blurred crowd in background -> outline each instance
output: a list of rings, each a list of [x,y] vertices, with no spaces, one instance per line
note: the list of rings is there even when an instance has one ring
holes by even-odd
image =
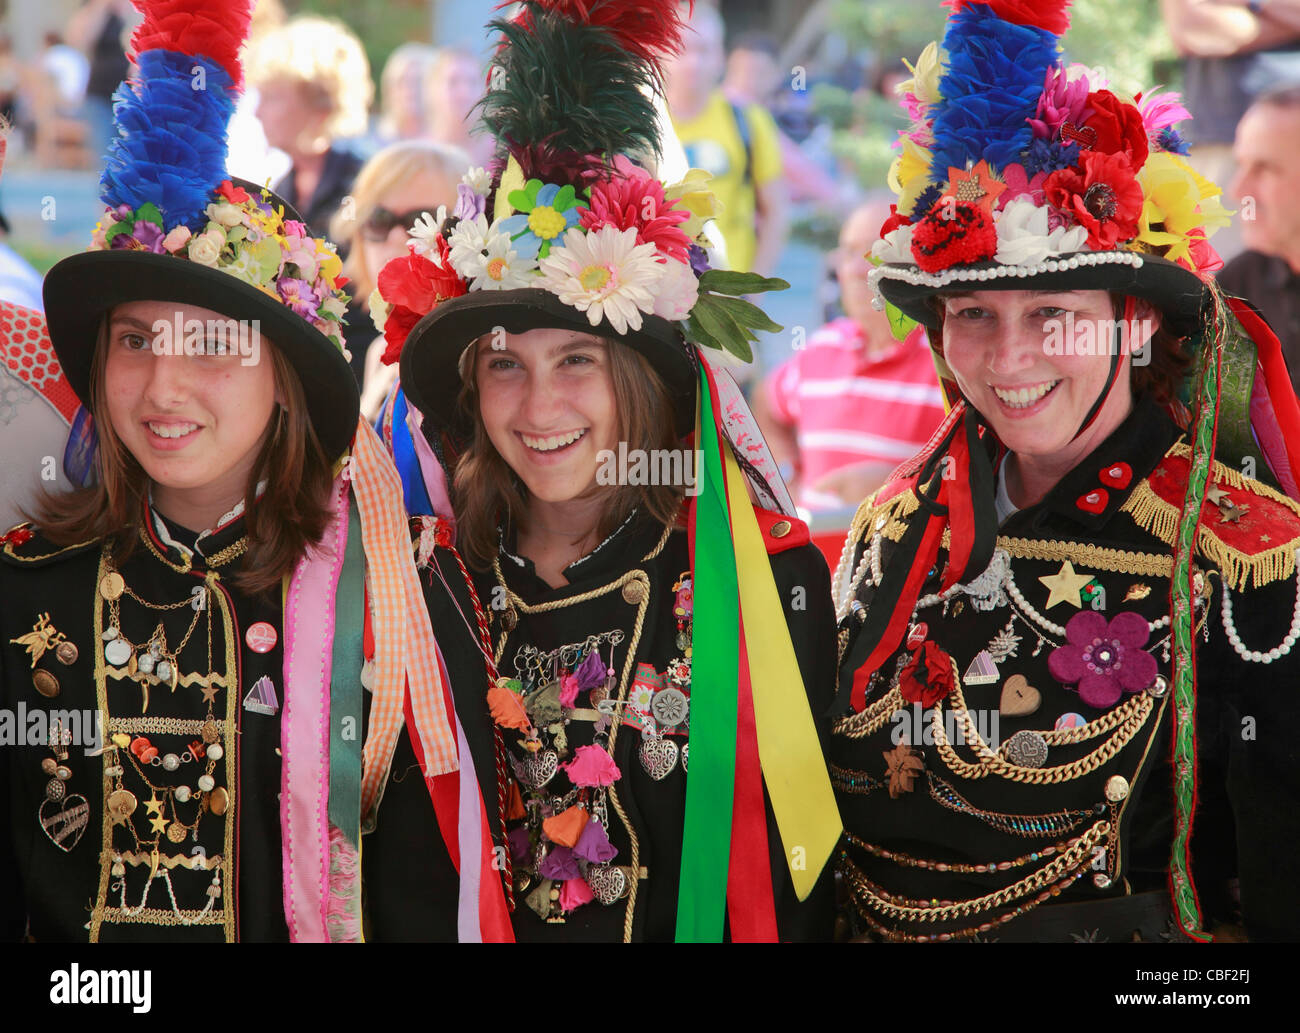
[[[686,50],[669,66],[665,101],[687,165],[708,172],[723,207],[717,221],[719,261],[786,279],[792,288],[767,304],[786,331],[765,338],[746,386],[774,450],[805,508],[842,515],[926,440],[943,411],[927,345],[916,333],[902,341],[869,301],[866,254],[889,212],[888,171],[902,117],[893,88],[910,75],[904,63],[941,34],[944,10],[903,0],[839,0],[744,2],[697,0]],[[393,376],[379,362],[367,305],[379,268],[405,248],[406,230],[421,212],[454,205],[459,176],[492,160],[490,138],[470,132],[489,76],[482,25],[493,13],[494,2],[304,3],[258,0],[247,64],[250,87],[232,123],[229,170],[252,183],[268,183],[300,210],[313,234],[330,236],[345,255],[353,292],[346,333],[367,411],[378,411]],[[1261,307],[1281,338],[1292,370],[1300,373],[1300,208],[1293,203],[1300,151],[1300,5],[1286,0],[1077,0],[1069,56],[1106,75],[1117,91],[1146,80],[1177,89],[1196,120],[1188,160],[1224,189],[1239,215],[1212,241],[1226,262],[1223,282]],[[64,12],[10,3],[0,30],[0,111],[11,125],[0,205],[0,298],[39,310],[42,270],[83,246],[99,214],[95,186],[110,127],[112,96],[130,70],[124,46],[138,17],[129,0],[85,0]],[[30,50],[13,41],[31,35],[32,11],[58,19]],[[1106,50],[1105,39],[1133,39],[1122,55]]]

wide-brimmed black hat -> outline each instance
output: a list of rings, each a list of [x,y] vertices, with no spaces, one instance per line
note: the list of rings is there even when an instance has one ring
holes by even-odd
[[[43,288],[46,318],[53,347],[72,388],[84,404],[89,405],[91,372],[101,321],[114,306],[134,301],[161,301],[207,308],[230,318],[255,323],[264,344],[272,343],[292,366],[302,382],[311,424],[327,457],[334,460],[349,447],[360,411],[356,379],[342,350],[283,301],[223,270],[170,254],[121,248],[89,251],[62,260],[48,271]],[[251,183],[235,180],[234,184],[284,212],[284,219],[302,222],[300,215],[278,196]]]
[[[1178,337],[1196,336],[1204,326],[1205,308],[1211,299],[1207,284],[1188,268],[1158,256],[1114,251],[1063,254],[1034,266],[1018,267],[987,261],[931,274],[900,264],[881,266],[871,274],[884,298],[910,318],[935,331],[941,322],[932,300],[936,295],[980,291],[1104,290],[1148,300],[1162,312],[1164,324]]]
[[[587,316],[543,288],[524,288],[512,290],[474,292],[442,302],[412,329],[402,349],[400,363],[401,384],[412,404],[438,425],[463,433],[469,429],[457,404],[462,384],[461,355],[475,340],[499,327],[514,335],[537,329],[561,329],[593,334],[624,343],[645,357],[663,379],[674,407],[674,424],[680,437],[689,433],[694,425],[696,374],[692,357],[675,325],[654,315],[644,316],[640,329],[621,334],[605,320],[593,327]]]

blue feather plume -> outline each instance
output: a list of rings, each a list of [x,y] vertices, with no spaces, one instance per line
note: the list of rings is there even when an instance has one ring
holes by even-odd
[[[942,99],[935,107],[932,180],[946,182],[949,167],[963,169],[985,158],[995,170],[1018,161],[1031,142],[1032,132],[1025,120],[1035,115],[1048,67],[1056,64],[1058,37],[1044,30],[1012,23],[997,17],[986,4],[976,4],[963,9],[950,19],[942,45],[948,60],[938,88]]]
[[[235,106],[231,78],[222,66],[203,57],[155,48],[138,55],[139,75],[120,86],[114,97],[114,118],[118,137],[111,143],[100,183],[100,197],[111,208],[126,204],[133,210],[150,201],[162,211],[165,232],[181,224],[198,231],[206,219],[205,210],[217,185],[226,178],[227,130]]]

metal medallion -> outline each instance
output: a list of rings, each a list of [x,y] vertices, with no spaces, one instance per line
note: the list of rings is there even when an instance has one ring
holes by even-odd
[[[115,600],[121,597],[125,589],[125,582],[121,575],[115,571],[111,571],[102,578],[99,585],[99,590],[102,597],[107,600]]]
[[[669,687],[659,691],[654,695],[651,705],[652,712],[658,724],[666,728],[676,727],[686,721],[689,705],[688,697],[678,689]]]
[[[57,660],[66,666],[75,663],[78,657],[79,653],[77,646],[73,643],[69,641],[64,641],[56,647],[55,653]]]
[[[1017,766],[1028,768],[1040,768],[1045,764],[1048,754],[1048,745],[1040,732],[1026,730],[1015,733],[1004,745],[1005,756],[1009,762]]]

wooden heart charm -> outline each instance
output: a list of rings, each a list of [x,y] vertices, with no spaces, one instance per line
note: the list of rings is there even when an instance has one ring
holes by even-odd
[[[665,778],[675,767],[679,752],[677,744],[670,739],[662,738],[643,739],[639,751],[639,759],[646,773],[654,780],[659,781]]]
[[[1093,490],[1078,498],[1075,505],[1083,511],[1094,514],[1100,514],[1106,509],[1109,499],[1109,494],[1105,489],[1099,488]]]
[[[1027,682],[1023,675],[1014,674],[1007,679],[1002,688],[999,707],[1001,714],[1010,717],[1025,716],[1035,713],[1041,705],[1041,693]]]
[[[88,822],[89,808],[86,798],[79,794],[72,794],[57,802],[47,799],[43,801],[38,813],[42,829],[51,842],[66,853],[76,846],[84,832]]]

